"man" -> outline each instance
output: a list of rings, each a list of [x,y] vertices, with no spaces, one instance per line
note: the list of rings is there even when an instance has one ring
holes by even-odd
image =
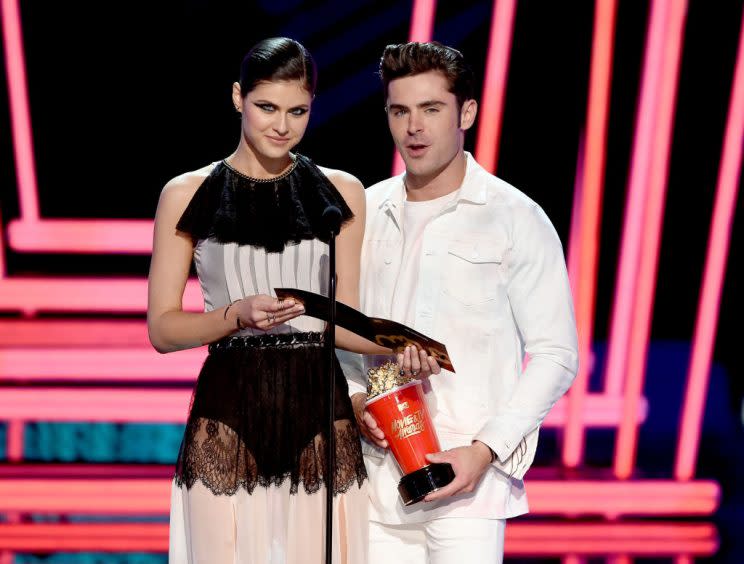
[[[370,563],[496,563],[502,561],[505,519],[528,511],[522,478],[534,458],[539,426],[550,409],[569,387],[577,370],[577,343],[571,296],[560,241],[540,207],[512,186],[483,170],[463,148],[465,133],[474,123],[478,106],[473,97],[473,77],[460,52],[437,43],[410,43],[386,47],[380,65],[390,131],[407,168],[405,173],[367,188],[367,220],[362,256],[361,301],[366,314],[397,320],[446,344],[457,374],[442,370],[426,355],[406,352],[403,368],[428,377],[427,401],[444,451],[427,456],[431,462],[452,464],[456,477],[450,485],[428,495],[425,501],[405,508],[399,500],[396,486],[401,476],[380,428],[364,407],[364,378],[350,377],[350,392],[360,426],[372,444],[365,442],[365,458],[370,478]],[[523,353],[529,354],[529,364],[523,368]]]

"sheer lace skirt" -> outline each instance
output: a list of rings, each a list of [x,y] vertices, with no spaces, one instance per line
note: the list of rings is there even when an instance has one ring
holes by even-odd
[[[322,336],[316,332],[231,339],[212,347],[197,382],[175,473],[171,514],[171,562],[200,562],[198,546],[224,547],[225,554],[252,554],[229,562],[315,562],[302,556],[291,546],[308,535],[318,538],[322,558],[325,503],[327,392],[330,382]],[[335,541],[336,562],[365,562],[366,556],[367,501],[364,466],[359,438],[344,376],[336,362],[335,393],[335,421],[336,464],[334,469]],[[223,562],[210,556],[208,562]],[[345,558],[352,550],[354,559]]]

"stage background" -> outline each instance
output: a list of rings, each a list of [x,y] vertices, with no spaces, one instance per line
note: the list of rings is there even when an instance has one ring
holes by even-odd
[[[74,3],[22,0],[20,9],[41,217],[48,218],[153,218],[161,187],[172,177],[228,156],[237,144],[240,123],[229,96],[243,55],[255,42],[267,36],[287,35],[304,43],[318,62],[319,84],[307,135],[297,149],[321,165],[347,170],[368,186],[391,175],[393,155],[376,68],[383,46],[408,39],[412,2],[362,0],[225,2],[191,0],[179,2]],[[666,476],[671,473],[727,115],[742,15],[742,2],[690,0],[685,26],[645,388],[650,407],[639,445],[637,476]],[[579,145],[585,122],[595,2],[589,1],[559,2],[517,1],[496,174],[541,204],[568,248]],[[712,519],[722,538],[716,562],[744,562],[738,535],[744,528],[742,397],[744,393],[740,345],[742,234],[740,205],[734,219],[697,474],[721,483],[722,506]],[[636,0],[618,2],[608,127],[593,349],[596,356],[589,389],[599,389],[609,334],[650,3]],[[95,462],[172,464],[178,451],[181,424],[35,422],[26,424],[23,452],[25,462]],[[146,276],[150,257],[124,254],[31,253],[16,250],[4,242],[5,276]],[[488,0],[464,0],[438,3],[433,38],[461,49],[475,70],[481,92],[493,6]],[[1,74],[0,99],[0,213],[3,229],[20,214],[6,73]],[[589,429],[585,467],[606,467],[613,463],[613,431]],[[548,429],[541,442],[537,462],[544,466],[560,464],[560,432]],[[93,561],[95,554],[44,556],[18,552],[13,562]],[[106,562],[160,562],[162,554],[103,556]],[[142,314],[105,313],[85,316],[143,320]],[[0,424],[0,456],[4,456],[5,426]],[[17,320],[19,312],[5,311],[2,320]],[[468,134],[467,149],[473,150],[476,133]]]

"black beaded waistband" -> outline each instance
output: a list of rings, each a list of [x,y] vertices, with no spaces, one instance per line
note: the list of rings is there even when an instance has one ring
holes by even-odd
[[[259,335],[241,336],[232,336],[224,338],[216,342],[209,344],[208,349],[210,354],[222,351],[236,349],[256,348],[279,347],[286,347],[291,348],[300,345],[322,345],[324,342],[324,334],[320,332],[296,332],[294,333],[277,333],[279,334],[268,333]]]

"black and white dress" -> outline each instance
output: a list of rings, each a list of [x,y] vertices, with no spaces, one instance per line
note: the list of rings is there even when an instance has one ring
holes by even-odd
[[[267,332],[251,328],[209,345],[209,354],[199,375],[177,464],[172,491],[170,531],[170,563],[220,563],[279,564],[322,562],[324,550],[325,496],[325,432],[329,378],[323,344],[325,322],[302,315]],[[340,208],[345,222],[353,215],[336,188],[308,158],[296,154],[294,165],[282,176],[265,181],[244,176],[224,161],[215,164],[180,219],[178,229],[194,239],[194,260],[207,311],[218,309],[238,299],[257,294],[275,295],[273,287],[289,287],[327,294],[329,248],[320,228],[322,212],[330,203]],[[346,381],[337,364],[335,382],[335,424],[336,462],[334,486],[334,562],[366,563],[367,509],[366,474]]]

